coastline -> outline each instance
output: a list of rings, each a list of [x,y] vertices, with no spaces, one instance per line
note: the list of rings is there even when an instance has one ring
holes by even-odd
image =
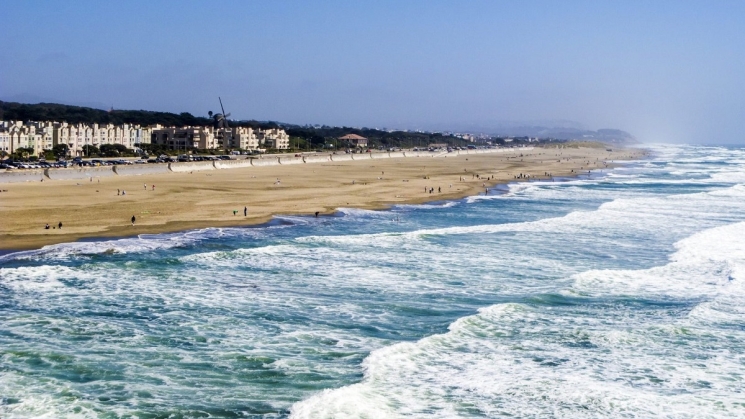
[[[646,150],[624,148],[608,152],[603,146],[558,148],[547,146],[529,150],[513,149],[503,153],[399,159],[390,159],[242,168],[205,172],[194,172],[94,178],[88,181],[72,180],[9,184],[0,200],[0,251],[4,254],[85,239],[111,239],[215,227],[246,227],[269,223],[275,215],[296,215],[331,214],[341,207],[381,210],[395,205],[459,199],[484,193],[485,189],[512,182],[551,179],[543,173],[564,177],[578,176],[581,172],[610,169],[616,165],[612,160],[632,160],[646,156]],[[64,229],[44,229],[45,222],[55,226],[61,220]],[[531,173],[533,177],[514,179],[520,174]],[[132,226],[129,219],[134,214],[138,221]],[[127,196],[117,195],[117,190],[127,190]],[[243,207],[248,207],[247,216],[243,216]]]

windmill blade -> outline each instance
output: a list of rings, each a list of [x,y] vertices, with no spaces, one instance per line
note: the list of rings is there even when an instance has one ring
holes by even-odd
[[[229,128],[228,119],[226,119],[230,116],[229,112],[228,114],[225,113],[223,105],[220,97],[218,97],[221,107],[222,112],[220,120],[222,123],[224,128]]]

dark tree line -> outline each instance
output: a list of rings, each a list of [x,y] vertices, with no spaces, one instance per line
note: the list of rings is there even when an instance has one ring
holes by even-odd
[[[400,131],[391,132],[369,128],[331,127],[327,126],[315,127],[288,126],[286,130],[290,137],[299,138],[315,147],[321,147],[325,144],[338,144],[339,148],[344,145],[336,139],[348,134],[356,134],[367,138],[371,147],[398,147],[407,148],[420,146],[425,147],[431,143],[447,144],[451,146],[464,146],[468,143],[462,139],[452,136],[439,133],[431,133]]]
[[[161,124],[167,126],[180,126],[191,125],[202,126],[211,124],[213,120],[203,117],[196,117],[186,112],[179,114],[138,110],[116,110],[108,111],[84,107],[47,103],[31,104],[24,104],[12,102],[0,102],[0,113],[4,120],[39,121],[51,121],[66,122],[74,124],[81,123],[90,124],[94,123],[103,124],[133,124],[144,125]]]
[[[0,101],[0,120],[47,121],[67,122],[73,124],[81,123],[90,124],[94,123],[103,124],[134,124],[143,126],[159,124],[166,126],[206,126],[213,125],[213,119],[206,117],[199,117],[186,112],[178,114],[166,112],[159,112],[140,110],[114,110],[108,111],[85,107],[48,103],[26,104]],[[230,121],[230,126],[242,126],[263,129],[267,129],[281,127],[276,122],[246,121]]]

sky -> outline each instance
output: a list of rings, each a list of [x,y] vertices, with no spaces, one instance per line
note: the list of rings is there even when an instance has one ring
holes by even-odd
[[[745,144],[745,1],[496,1],[198,1],[65,1],[3,0],[0,15],[0,99],[27,102],[42,101],[107,107],[193,113],[202,116],[219,109],[218,96],[234,119],[270,120],[290,123],[397,128],[495,131],[517,125],[576,126],[588,129],[613,128],[628,131],[644,142]]]

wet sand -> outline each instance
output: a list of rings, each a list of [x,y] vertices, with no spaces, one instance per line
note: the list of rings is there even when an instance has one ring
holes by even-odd
[[[534,176],[520,181],[547,179],[545,171],[557,176],[571,176],[604,170],[612,165],[611,161],[635,159],[645,155],[643,149],[619,149],[609,152],[603,146],[558,148],[538,147],[528,151],[517,149],[502,153],[375,159],[360,161],[313,163],[147,175],[102,177],[91,180],[51,180],[0,185],[5,192],[0,193],[0,249],[24,250],[91,237],[118,237],[178,231],[198,228],[253,225],[268,222],[274,214],[328,214],[341,207],[381,209],[398,204],[454,199],[481,194],[496,184],[513,182],[520,173]],[[54,229],[59,222],[63,223],[63,229]],[[133,215],[137,218],[133,227],[130,220]],[[117,190],[126,191],[126,195],[117,195]],[[244,206],[249,209],[244,217]]]

